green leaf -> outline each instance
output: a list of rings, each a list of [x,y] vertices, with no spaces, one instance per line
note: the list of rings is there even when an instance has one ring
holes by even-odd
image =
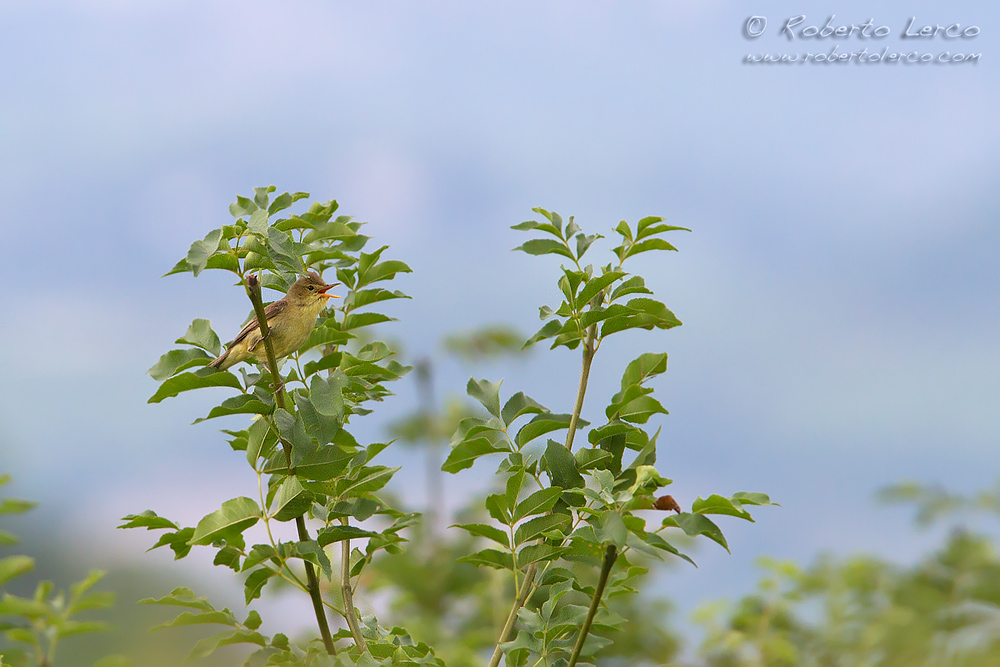
[[[347,480],[340,485],[344,489],[340,492],[339,497],[345,499],[376,491],[384,486],[401,467],[371,466],[361,469],[361,473],[357,479]]]
[[[10,556],[0,560],[0,585],[4,584],[12,579],[30,572],[34,567],[34,559],[26,556]]]
[[[670,515],[663,520],[662,525],[667,526],[680,527],[688,536],[704,535],[722,546],[729,551],[727,542],[720,528],[703,514],[681,513],[674,515]]]
[[[244,630],[237,630],[231,632],[227,631],[203,639],[196,643],[189,656],[188,660],[193,660],[206,657],[211,654],[217,649],[224,646],[242,643],[251,643],[264,648],[267,644],[266,640],[257,632]]]
[[[322,547],[316,541],[310,540],[297,542],[294,546],[296,556],[308,562],[312,563],[321,570],[328,580],[333,579],[332,566],[328,556]]]
[[[172,590],[171,593],[159,599],[147,598],[139,600],[139,604],[154,604],[172,606],[177,606],[198,609],[205,611],[214,611],[214,608],[208,600],[204,597],[196,597],[194,593],[190,589],[183,587],[179,587]]]
[[[620,514],[612,510],[602,511],[600,523],[594,527],[597,538],[601,543],[609,543],[613,544],[620,550],[625,546],[628,534],[628,532]]]
[[[203,349],[210,353],[215,357],[221,352],[221,343],[216,333],[212,330],[210,321],[205,319],[194,319],[184,336],[175,341],[176,344],[186,344],[195,346]]]
[[[484,566],[496,569],[513,569],[513,562],[512,555],[508,552],[504,552],[494,549],[485,549],[457,559],[457,562],[464,562],[471,563],[477,566]]]
[[[550,239],[533,239],[513,249],[519,250],[531,255],[557,254],[569,258],[571,261],[576,259],[572,253],[563,242]]]
[[[275,264],[286,267],[296,274],[305,274],[305,266],[302,260],[301,255],[308,250],[308,246],[294,241],[289,234],[272,227],[267,227],[267,251],[270,258]]]
[[[623,296],[639,293],[644,294],[651,294],[652,292],[645,287],[644,280],[641,276],[635,276],[625,281],[621,284],[617,286],[610,296],[609,301],[614,301]]]
[[[622,237],[628,241],[633,241],[633,236],[628,224],[625,220],[621,220],[615,229]]]
[[[253,570],[244,582],[245,596],[245,601],[248,606],[252,600],[260,597],[261,591],[271,577],[277,576],[277,572],[266,567]]]
[[[397,273],[411,273],[412,269],[402,261],[394,260],[388,260],[383,262],[376,264],[369,269],[363,271],[359,269],[357,284],[355,285],[355,289],[363,287],[379,281],[389,280],[395,277]]]
[[[545,434],[554,431],[568,428],[572,418],[570,414],[561,414],[543,413],[536,416],[519,430],[515,438],[515,442],[519,449],[528,443]],[[578,427],[585,426],[589,423],[583,420],[578,420]]]
[[[526,542],[536,539],[553,530],[564,530],[570,523],[570,517],[565,514],[549,514],[540,516],[534,518],[521,524],[517,529],[515,535],[515,544],[520,545]]]
[[[239,380],[229,372],[214,372],[203,376],[192,372],[186,372],[168,379],[162,383],[154,395],[148,399],[148,403],[157,403],[167,398],[176,396],[185,391],[208,387],[229,387],[242,390]]]
[[[37,506],[37,502],[8,498],[0,501],[0,515],[11,514],[18,514],[26,512]]]
[[[556,319],[548,322],[544,325],[532,336],[526,341],[522,349],[528,349],[539,341],[547,339],[557,335],[561,331],[564,326],[562,322]]]
[[[555,547],[545,544],[527,545],[519,551],[517,555],[517,564],[518,568],[523,568],[533,563],[554,560],[567,551],[567,547]]]
[[[486,380],[478,380],[471,378],[467,385],[467,394],[479,401],[487,410],[492,415],[499,418],[501,417],[501,411],[499,395],[499,389],[502,382],[493,383]]]
[[[548,412],[546,408],[529,397],[522,392],[518,392],[509,398],[503,407],[500,416],[505,425],[509,425],[522,415],[527,414],[536,414],[544,412]]]
[[[158,362],[146,372],[157,381],[164,380],[179,371],[194,366],[205,365],[214,358],[201,349],[197,348],[188,348],[186,349],[172,350],[161,356]]]
[[[584,486],[584,479],[577,469],[575,459],[566,447],[550,439],[543,457],[548,470],[552,485],[564,489],[578,488]]]
[[[549,487],[535,492],[530,495],[524,500],[517,505],[513,513],[513,522],[517,522],[527,516],[545,513],[551,510],[555,505],[562,493],[562,489],[557,487]]]
[[[355,526],[333,525],[321,530],[318,534],[316,540],[319,545],[324,547],[330,544],[346,540],[379,537],[379,533],[367,530]]]
[[[325,378],[315,374],[310,381],[310,401],[320,415],[334,417],[342,421],[345,408],[342,393],[347,381],[345,376],[337,375]]]
[[[590,279],[585,285],[578,295],[577,302],[582,306],[588,303],[600,292],[617,280],[627,275],[624,271],[610,271]]]
[[[236,627],[237,620],[229,610],[223,611],[212,610],[197,613],[187,612],[183,612],[173,619],[159,625],[155,626],[149,629],[152,631],[175,627],[206,624],[218,624]]]
[[[444,472],[455,473],[472,466],[476,459],[485,455],[511,451],[508,447],[495,445],[485,437],[480,437],[470,440],[464,440],[455,445],[441,468]]]
[[[191,545],[206,545],[220,539],[230,540],[255,524],[261,517],[261,511],[256,502],[246,497],[238,497],[225,502],[220,509],[206,516],[198,523],[191,541]]]
[[[246,455],[248,463],[256,469],[258,458],[268,458],[274,450],[277,440],[277,433],[272,429],[268,420],[262,419],[256,419],[251,424],[248,430]]]
[[[512,226],[511,229],[519,231],[530,231],[534,230],[543,231],[552,235],[562,240],[562,235],[561,230],[554,225],[549,223],[540,223],[536,221],[526,221]]]
[[[709,514],[734,516],[750,522],[754,522],[750,514],[744,510],[738,505],[734,504],[731,500],[716,494],[712,494],[707,499],[703,499],[699,496],[692,505],[692,513],[701,514]]]
[[[8,546],[17,544],[20,542],[19,538],[15,535],[9,532],[4,530],[0,530],[0,546]]]
[[[257,209],[251,213],[249,218],[247,221],[247,227],[250,232],[263,236],[267,236],[268,230],[268,212],[263,209]]]
[[[175,560],[183,558],[189,554],[191,547],[190,540],[194,533],[194,528],[189,527],[175,531],[162,534],[159,539],[149,550],[152,550],[164,546],[169,546],[174,553]]]
[[[667,368],[667,353],[644,353],[628,364],[621,380],[621,387],[623,391],[633,385],[640,385],[650,378],[665,372]]]
[[[207,234],[203,240],[193,242],[190,247],[185,259],[192,272],[196,277],[205,268],[210,257],[219,250],[222,233],[222,229],[214,229]]]
[[[651,416],[655,414],[670,414],[657,400],[650,396],[640,396],[618,408],[617,416],[622,420],[633,423],[646,423]]]
[[[457,524],[450,527],[457,527],[466,531],[475,536],[485,537],[498,543],[508,549],[510,548],[510,538],[507,533],[493,526],[481,524]]]
[[[305,489],[296,475],[288,475],[282,480],[272,505],[271,517],[280,522],[292,520],[301,515],[312,505],[313,495]]]
[[[750,505],[767,506],[771,505],[776,506],[780,506],[776,503],[772,502],[767,494],[756,492],[738,492],[732,496],[731,500],[738,502],[743,505]]]
[[[511,525],[513,522],[511,516],[511,504],[506,494],[492,494],[487,496],[484,503],[487,510],[492,518],[505,525]]]
[[[653,250],[666,250],[677,251],[677,248],[665,240],[658,238],[651,238],[637,242],[626,250],[625,257],[631,257],[641,253]]]
[[[120,529],[145,528],[148,530],[168,529],[178,530],[178,526],[168,519],[158,516],[153,510],[147,510],[139,514],[133,515],[128,515],[120,520],[127,522],[116,527]]]
[[[217,417],[226,416],[237,414],[250,414],[267,415],[272,412],[273,407],[262,402],[254,394],[242,394],[225,399],[219,406],[214,407],[207,416],[196,419],[193,423],[197,424]]]

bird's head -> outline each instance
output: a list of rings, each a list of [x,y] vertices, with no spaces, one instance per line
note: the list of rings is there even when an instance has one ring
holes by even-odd
[[[308,272],[305,276],[301,277],[292,285],[287,294],[287,298],[295,304],[303,306],[325,304],[325,300],[331,298],[340,298],[326,292],[341,283],[326,284],[316,272]]]

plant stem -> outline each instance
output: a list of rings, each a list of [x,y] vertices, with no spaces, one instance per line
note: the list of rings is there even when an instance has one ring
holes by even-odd
[[[261,335],[265,348],[269,370],[273,381],[275,404],[278,408],[285,409],[285,394],[272,342],[269,335],[269,329],[261,294],[260,283],[254,274],[246,275],[246,291],[253,305]],[[336,651],[330,631],[320,591],[318,576],[311,562],[304,561],[309,593],[322,639],[328,654],[336,656]],[[305,522],[304,515],[299,515],[295,520],[299,541],[310,541]],[[289,473],[291,473],[291,445],[283,439],[280,440],[286,457]]]
[[[353,593],[350,581],[350,540],[346,539],[342,541],[342,591],[345,616],[356,645],[361,652],[366,652],[368,649],[363,637],[353,601]],[[346,518],[341,520],[343,525],[348,526],[348,521]]]
[[[576,402],[567,433],[566,448],[572,451],[572,447],[578,422],[581,414],[592,362],[596,351],[595,346],[597,328],[596,324],[590,326],[583,347],[583,355],[581,373]]]
[[[567,667],[575,667],[578,661],[591,626],[600,604],[603,593],[607,583],[610,572],[617,558],[617,550],[614,544],[608,544],[606,551],[598,585],[594,593],[590,607]]]
[[[595,346],[597,331],[596,325],[592,325],[589,329],[583,348],[583,356],[580,381],[573,413],[569,425],[566,443],[566,448],[572,450],[573,441],[582,409],[590,372],[591,365],[596,351]],[[525,572],[525,577],[521,586],[520,592],[515,600],[488,667],[497,667],[502,657],[503,653],[500,645],[509,640],[509,636],[517,619],[517,613],[524,604],[531,592],[537,572],[537,563],[532,563]]]
[[[532,589],[532,585],[537,572],[537,563],[532,563],[525,573],[525,577],[520,590],[502,631],[498,642],[488,667],[497,667],[503,655],[501,644],[509,640],[509,636],[512,631],[517,618],[517,613],[526,601]]]

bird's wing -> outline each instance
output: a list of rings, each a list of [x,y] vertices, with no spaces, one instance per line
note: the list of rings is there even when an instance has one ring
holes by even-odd
[[[226,346],[230,347],[243,340],[253,331],[259,329],[259,326],[256,315],[254,318],[244,326],[235,339]],[[288,306],[288,301],[282,299],[268,305],[265,309],[265,316],[267,321],[271,320]]]

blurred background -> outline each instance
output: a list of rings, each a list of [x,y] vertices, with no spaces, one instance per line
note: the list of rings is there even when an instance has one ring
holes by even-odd
[[[757,590],[760,555],[802,563],[863,553],[901,567],[917,567],[950,537],[947,522],[915,530],[912,508],[879,506],[875,491],[905,479],[972,494],[1000,476],[1000,251],[998,8],[987,3],[910,1],[889,8],[860,2],[714,2],[300,3],[45,1],[0,3],[0,174],[6,194],[0,213],[0,280],[4,311],[0,341],[0,471],[14,475],[9,493],[39,501],[39,510],[9,523],[49,577],[76,576],[96,566],[120,583],[119,606],[132,614],[134,599],[213,577],[209,555],[175,564],[163,550],[144,555],[153,535],[114,530],[119,517],[150,508],[192,526],[208,509],[244,491],[250,473],[217,432],[224,422],[188,426],[213,400],[192,394],[147,406],[157,384],[144,373],[197,316],[209,318],[222,337],[235,333],[247,311],[245,300],[221,272],[160,278],[200,237],[229,218],[227,204],[261,184],[335,200],[414,271],[397,282],[414,299],[388,307],[399,322],[384,327],[409,360],[433,360],[434,402],[461,395],[469,375],[503,381],[506,395],[522,389],[558,413],[571,410],[579,360],[566,350],[472,365],[442,351],[444,336],[494,322],[533,333],[540,304],[557,304],[557,262],[509,252],[528,237],[508,229],[542,205],[607,236],[617,222],[655,214],[693,230],[670,238],[681,252],[635,266],[685,326],[602,348],[593,370],[585,417],[616,391],[624,364],[644,350],[669,352],[669,369],[655,387],[670,416],[663,419],[659,469],[676,481],[670,492],[686,507],[697,495],[763,490],[783,507],[757,511],[757,525],[724,524],[733,554],[711,545],[695,550],[700,569],[676,566],[656,576],[654,589],[675,604],[674,621],[691,661],[706,630],[690,614],[707,600],[740,598]],[[747,54],[827,52],[838,42],[778,37],[783,22],[805,11],[807,25],[864,23],[891,27],[883,41],[841,41],[841,53],[871,45],[895,51],[982,53],[979,63],[746,65]],[[382,456],[404,467],[390,489],[416,510],[428,500],[423,452],[398,446]],[[391,424],[419,407],[412,376],[378,412],[357,424],[359,439],[384,440]],[[444,480],[443,507],[453,512],[488,483],[478,467]],[[902,39],[911,16],[917,25],[976,25],[975,39]],[[220,575],[201,589],[241,605],[239,583],[225,590]],[[766,33],[749,40],[742,29],[753,13],[768,17]],[[308,610],[279,598],[269,603],[308,624]],[[967,527],[995,537],[996,519],[974,515]]]

